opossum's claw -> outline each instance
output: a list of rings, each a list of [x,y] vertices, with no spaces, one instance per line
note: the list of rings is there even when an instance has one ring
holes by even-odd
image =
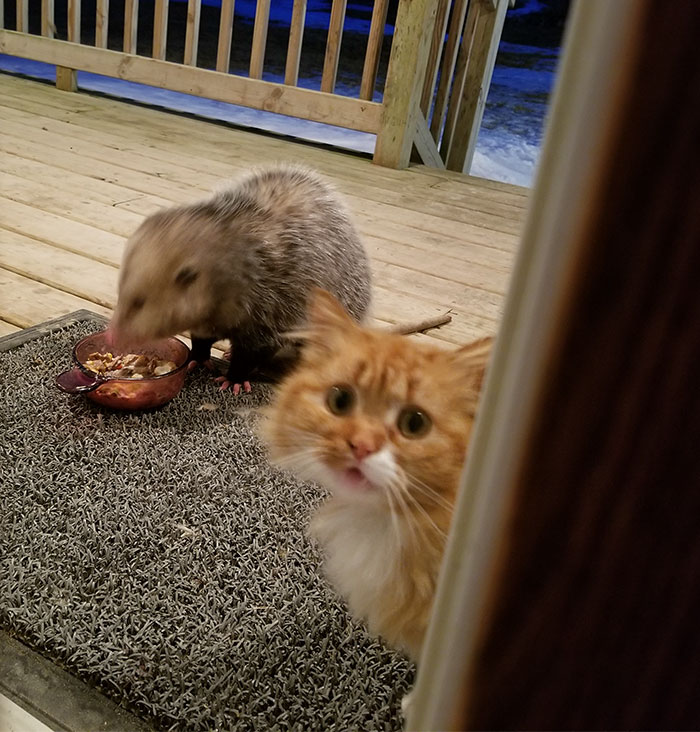
[[[220,376],[215,378],[215,380],[220,386],[220,390],[224,391],[230,388],[232,389],[234,395],[238,395],[242,389],[245,393],[249,393],[253,390],[249,381],[244,381],[243,383],[231,382],[226,376]]]
[[[196,360],[192,360],[188,363],[187,368],[187,372],[191,372],[199,366],[203,366],[209,371],[214,371],[215,367],[213,363],[209,358],[206,361],[200,362]]]
[[[226,360],[230,361],[231,359],[231,353],[232,353],[231,349],[227,350],[228,351],[223,352],[223,359]]]

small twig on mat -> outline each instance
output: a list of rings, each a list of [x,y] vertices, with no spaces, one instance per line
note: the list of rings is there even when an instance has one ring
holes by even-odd
[[[450,323],[452,319],[451,315],[445,314],[420,321],[411,323],[402,323],[391,326],[387,331],[393,333],[403,335],[407,335],[417,333],[421,333],[431,329],[439,327]]]

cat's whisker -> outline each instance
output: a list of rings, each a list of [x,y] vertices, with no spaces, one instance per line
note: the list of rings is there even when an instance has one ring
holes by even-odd
[[[431,487],[413,475],[405,471],[406,477],[411,487],[424,495],[432,501],[449,511],[453,511],[453,504],[447,500]]]
[[[304,471],[319,461],[321,454],[318,448],[311,447],[303,450],[298,450],[293,453],[279,457],[275,461],[276,466],[281,469],[291,472],[296,471]]]
[[[413,505],[418,509],[433,528],[438,534],[444,538],[448,537],[447,536],[446,532],[439,528],[435,522],[425,509],[409,491],[405,491],[404,496],[412,501]]]
[[[399,525],[398,508],[396,504],[396,499],[391,488],[389,488],[386,494],[388,499],[390,510],[393,531],[397,547],[400,547],[402,543],[402,533]]]
[[[417,523],[405,498],[406,494],[403,490],[398,479],[388,483],[398,504],[400,506],[402,515],[405,523],[411,535],[411,539],[413,543],[417,542],[419,539],[416,529],[421,530]]]

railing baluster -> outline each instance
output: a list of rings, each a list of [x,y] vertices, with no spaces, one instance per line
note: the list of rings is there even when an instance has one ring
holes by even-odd
[[[139,0],[125,0],[124,19],[124,26],[123,49],[125,53],[132,54],[137,54],[137,48],[138,14]]]
[[[321,85],[321,91],[329,93],[333,93],[335,87],[345,14],[346,10],[347,0],[333,0],[331,11]]]
[[[467,0],[455,0],[452,11],[452,17],[450,23],[447,42],[445,46],[437,93],[430,123],[430,131],[435,141],[439,140],[453,76],[459,48],[459,42],[465,23],[467,8]]]
[[[28,0],[16,0],[16,30],[23,33],[28,33]]]
[[[107,48],[108,32],[109,6],[109,0],[97,0],[96,9],[96,18],[95,41],[96,47]]]
[[[54,7],[54,0],[42,0],[41,5],[41,33],[43,37],[53,38],[55,34]]]
[[[285,72],[285,84],[290,85],[296,85],[298,81],[301,49],[304,29],[307,0],[294,0],[292,16],[290,27],[290,33]]]
[[[184,65],[196,66],[200,25],[201,9],[201,0],[188,0],[188,4],[184,60]]]
[[[256,12],[253,36],[249,74],[250,78],[261,79],[262,75],[266,45],[270,10],[270,0],[257,0]]]
[[[459,87],[455,83],[450,100],[450,110],[455,109],[452,126],[452,134],[449,147],[442,156],[448,169],[468,173],[473,158],[475,147],[493,71],[508,4],[508,0],[496,0],[494,8],[490,1],[480,3],[475,14],[475,27],[470,42],[469,56],[466,71]]]
[[[420,105],[422,112],[427,118],[434,93],[437,79],[438,68],[446,32],[448,19],[448,11],[450,4],[450,0],[439,0],[436,18],[436,23],[430,49],[425,80]]]
[[[230,60],[234,11],[234,0],[222,0],[221,7],[220,22],[218,40],[216,67],[217,71],[228,73],[230,64]]]
[[[475,2],[468,15],[462,38],[451,84],[451,90],[448,101],[444,127],[440,143],[440,155],[446,161],[452,146],[454,136],[458,110],[472,47],[479,13],[479,3]]]
[[[155,0],[153,42],[152,57],[161,60],[165,60],[166,56],[167,38],[168,8],[168,0]]]
[[[384,39],[386,19],[388,7],[388,0],[375,0],[373,10],[361,83],[360,98],[366,100],[372,100],[374,92],[382,45]]]
[[[68,41],[76,43],[80,43],[81,37],[81,0],[68,0]]]

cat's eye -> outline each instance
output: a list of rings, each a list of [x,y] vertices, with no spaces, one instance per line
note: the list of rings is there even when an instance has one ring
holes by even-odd
[[[326,397],[326,403],[329,409],[333,414],[341,416],[351,412],[355,404],[356,398],[352,387],[340,385],[331,387],[328,391]]]
[[[430,429],[432,425],[431,419],[426,413],[415,407],[406,407],[400,413],[398,417],[397,424],[402,434],[408,438],[418,438],[424,436]]]

